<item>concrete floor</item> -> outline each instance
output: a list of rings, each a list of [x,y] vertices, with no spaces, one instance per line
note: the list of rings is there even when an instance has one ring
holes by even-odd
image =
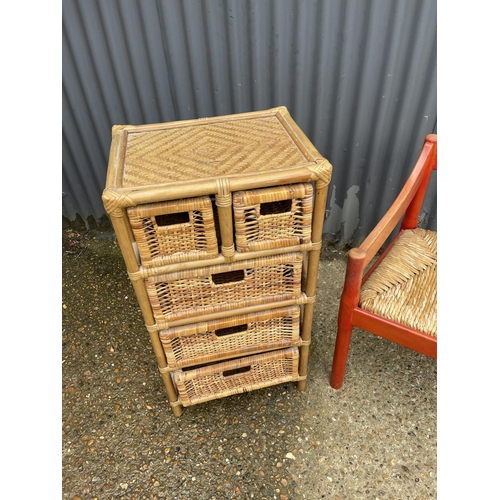
[[[63,231],[63,330],[62,499],[174,499],[178,500],[273,499],[390,500],[436,498],[437,448],[436,438],[437,362],[359,330],[354,331],[344,385],[338,392],[329,387],[329,377],[336,333],[336,320],[347,254],[325,245],[321,262],[306,391],[299,392],[294,382],[188,407],[180,418],[173,416],[144,324],[113,233]]]

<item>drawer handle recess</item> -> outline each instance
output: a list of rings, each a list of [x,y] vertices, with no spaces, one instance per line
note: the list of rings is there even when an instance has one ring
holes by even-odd
[[[287,199],[289,200],[284,200],[269,202],[262,203],[260,206],[260,213],[262,216],[276,214],[291,212],[292,206],[292,199]]]
[[[169,226],[173,225],[189,223],[190,221],[189,212],[181,212],[177,213],[165,214],[155,216],[156,224],[159,226]]]
[[[218,285],[235,282],[239,281],[243,281],[245,279],[245,275],[244,270],[234,270],[236,271],[231,271],[213,274],[212,276],[212,280],[214,284]]]
[[[224,328],[215,330],[214,334],[218,337],[222,337],[223,336],[230,335],[243,332],[248,330],[248,325],[246,324],[241,324],[243,325],[238,325]]]
[[[242,367],[235,369],[227,370],[222,372],[224,378],[225,377],[230,377],[239,374],[248,372],[251,370],[251,366],[244,366],[246,367]]]

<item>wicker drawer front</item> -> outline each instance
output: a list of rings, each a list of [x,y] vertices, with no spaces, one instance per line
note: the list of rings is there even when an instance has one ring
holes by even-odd
[[[195,364],[202,364],[218,360],[288,347],[300,344],[300,306],[291,306],[215,320],[179,327],[174,327],[160,332],[160,338],[165,351],[169,368],[172,370]]]
[[[230,264],[212,266],[154,276],[144,279],[155,319],[158,323],[235,309],[245,307],[294,299],[300,297],[301,291],[302,254],[300,252],[237,262]]]
[[[170,201],[137,206],[127,209],[129,219],[137,245],[142,265],[146,267],[158,266],[182,261],[203,259],[217,256],[218,248],[212,203],[208,196]]]
[[[215,399],[262,388],[298,379],[298,368],[299,352],[297,346],[285,349],[279,350],[242,358],[186,371],[177,371],[172,373],[173,379],[177,387],[182,405],[188,406]]]
[[[233,194],[233,203],[235,230],[236,250],[243,252],[271,249],[287,246],[309,243],[311,236],[311,225],[313,205],[313,189],[311,184],[296,184],[262,189],[237,192]]]

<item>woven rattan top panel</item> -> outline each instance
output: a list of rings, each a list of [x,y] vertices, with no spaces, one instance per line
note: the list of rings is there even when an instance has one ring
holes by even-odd
[[[206,178],[245,175],[287,169],[314,162],[318,159],[318,152],[308,142],[288,114],[284,107],[266,111],[153,125],[116,127],[119,131],[126,130],[126,140],[116,179],[118,186],[129,188]]]

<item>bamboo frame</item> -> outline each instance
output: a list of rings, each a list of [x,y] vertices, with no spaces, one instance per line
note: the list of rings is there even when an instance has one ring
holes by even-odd
[[[301,306],[300,341],[294,341],[297,349],[297,373],[290,378],[298,382],[298,389],[303,391],[305,387],[323,225],[328,187],[332,171],[331,164],[323,158],[290,116],[284,106],[270,110],[161,124],[113,126],[113,130],[103,202],[111,221],[150,336],[160,372],[166,388],[168,398],[176,416],[182,415],[183,402],[171,375],[173,367],[169,367],[160,336],[166,329],[189,328],[189,324],[216,321],[231,321],[235,315],[266,314],[270,307],[268,302],[243,304],[236,310],[202,311],[183,317],[163,318],[155,314],[146,283],[162,275],[176,273],[180,276],[200,274],[202,268],[214,268],[225,265],[239,267],[242,261],[257,261],[286,254],[302,253],[303,265],[301,293],[287,299],[274,302],[272,308]],[[177,181],[170,168],[168,181],[161,182],[161,171],[156,171],[154,181],[148,184],[148,179],[153,179],[146,167],[141,171],[141,155],[136,153],[135,164],[126,168],[126,160],[129,155],[130,138],[137,134],[151,133],[158,137],[165,131],[173,133],[203,132],[207,126],[237,124],[239,132],[261,120],[270,120],[280,139],[280,146],[288,152],[282,155],[283,161],[276,167],[268,167],[261,162],[259,166],[241,169],[238,160],[234,159],[234,171],[226,171],[223,176],[217,174],[216,160],[212,169],[194,169],[192,178],[186,178],[186,172],[181,172]],[[187,200],[204,196],[215,198],[216,217],[220,253],[216,256],[177,256],[173,259],[162,258],[143,266],[139,260],[134,233],[126,210],[131,209],[140,214],[143,206]],[[312,211],[310,240],[299,244],[265,245],[258,249],[240,252],[236,250],[233,205],[233,194],[238,191],[276,188],[312,182],[315,192]],[[128,168],[136,168],[134,175],[142,180],[134,186],[134,181],[124,182]],[[234,354],[222,351],[219,357],[209,359],[220,361]],[[247,137],[244,133],[236,139],[244,145]],[[280,384],[279,380],[266,380],[266,385]],[[265,131],[258,143],[267,144]],[[268,150],[277,142],[270,139]],[[182,146],[175,154],[182,154]]]

